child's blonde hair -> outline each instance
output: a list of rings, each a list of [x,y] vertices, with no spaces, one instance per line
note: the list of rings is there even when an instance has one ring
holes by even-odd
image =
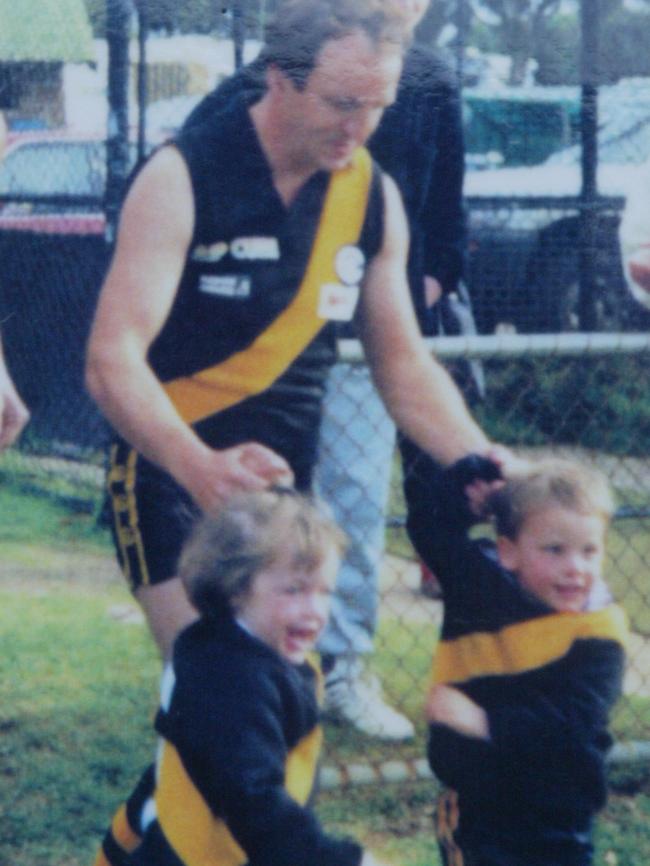
[[[290,567],[312,570],[320,564],[333,546],[339,553],[345,548],[345,537],[319,501],[288,488],[274,488],[269,490],[235,495],[218,513],[200,518],[184,548],[179,559],[179,573],[191,602],[203,616],[209,616],[247,590],[256,574],[273,563],[285,552],[290,551]]]
[[[600,471],[571,460],[556,458],[547,458],[536,462],[531,469],[506,480],[505,485],[490,496],[489,509],[492,515],[497,534],[515,541],[525,523],[532,514],[552,505],[559,506],[583,514],[601,516],[606,526],[611,519],[615,506],[613,495],[608,480]]]

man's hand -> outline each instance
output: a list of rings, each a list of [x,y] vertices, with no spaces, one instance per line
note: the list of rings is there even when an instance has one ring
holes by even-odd
[[[429,722],[445,725],[466,736],[486,740],[490,738],[488,717],[483,709],[458,689],[444,685],[436,685],[431,688],[428,697],[426,707],[426,714]]]
[[[424,276],[423,284],[424,298],[425,306],[429,309],[441,299],[443,292],[442,287],[439,281],[434,277],[427,275]]]
[[[648,298],[647,305],[650,305],[650,248],[642,248],[631,257],[628,262],[630,276],[634,281],[644,292],[648,293]]]
[[[29,411],[18,394],[8,374],[0,369],[0,450],[9,446],[16,440],[29,419]]]
[[[275,485],[292,487],[294,479],[292,471],[286,461],[274,451],[258,443],[248,442],[223,450],[205,449],[203,458],[198,465],[188,467],[177,479],[189,492],[198,505],[205,511],[213,511],[219,508],[235,493],[249,491],[259,491]]]

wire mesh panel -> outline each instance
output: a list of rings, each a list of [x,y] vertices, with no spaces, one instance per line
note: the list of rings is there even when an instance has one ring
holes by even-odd
[[[432,342],[450,364],[459,355],[481,357],[487,380],[487,395],[475,413],[493,440],[507,444],[523,456],[566,456],[597,467],[608,477],[616,494],[617,510],[609,536],[606,575],[611,591],[629,615],[632,632],[624,695],[613,717],[616,741],[650,741],[650,474],[650,400],[647,393],[647,367],[650,350],[650,338],[644,335],[598,335],[535,337],[505,336],[498,338],[448,338]],[[416,722],[416,740],[383,748],[341,726],[334,726],[329,741],[330,782],[340,780],[341,767],[363,752],[375,770],[351,767],[363,782],[394,774],[406,776],[427,772],[421,760],[425,730],[423,707],[444,601],[433,599],[405,533],[402,464],[396,452],[387,516],[386,547],[378,577],[379,613],[370,666],[381,680],[387,700]],[[351,342],[342,348],[349,360],[355,357],[356,347]],[[355,521],[353,504],[344,525]],[[356,451],[351,462],[363,459]]]
[[[469,250],[467,279],[479,332],[487,334],[507,328],[522,333],[550,333],[581,330],[580,259],[582,245],[579,201],[572,199],[505,196],[501,198],[469,198]],[[639,330],[646,327],[650,318],[631,298],[625,284],[618,239],[620,202],[602,200],[596,215],[594,237],[588,249],[595,276],[595,289],[592,294],[596,331]]]
[[[508,445],[525,456],[556,454],[571,456],[600,468],[612,482],[618,505],[609,538],[606,575],[612,591],[629,615],[632,633],[624,696],[614,716],[616,741],[650,742],[650,399],[647,388],[650,336],[604,334],[444,338],[431,342],[450,365],[460,356],[479,357],[484,368],[488,391],[474,412],[492,439]],[[355,731],[351,726],[332,724],[327,739],[327,762],[340,770],[360,762],[398,774],[425,773],[423,704],[441,619],[443,601],[431,598],[405,531],[402,465],[390,431],[379,426],[374,436],[388,435],[387,452],[393,454],[389,498],[385,515],[376,518],[386,524],[385,549],[377,576],[377,620],[368,657],[370,670],[379,676],[387,700],[415,723],[416,739],[389,745]],[[34,431],[28,433],[20,449],[12,449],[0,457],[0,478],[14,489],[54,500],[73,515],[84,511],[100,519],[103,479],[100,443],[104,435],[102,424],[83,392],[79,371],[80,342],[71,338],[69,347],[57,339],[55,355],[48,346],[48,328],[39,317],[29,340],[40,349],[24,354],[42,365],[33,395],[25,378],[29,396],[34,396]],[[341,436],[355,426],[355,416],[368,414],[366,401],[352,406]],[[357,442],[348,461],[360,464],[368,447],[377,443]],[[346,527],[365,502],[351,501],[341,521]],[[354,343],[341,346],[353,366],[360,350]],[[68,306],[82,316],[84,307],[74,302]],[[57,391],[57,370],[65,382]],[[376,591],[370,581],[366,592],[372,597]],[[122,580],[113,565],[113,580]],[[363,770],[369,781],[375,771]],[[93,448],[82,447],[91,437]],[[113,561],[107,547],[106,561]],[[72,406],[75,414],[65,419]],[[69,362],[72,374],[64,372]]]

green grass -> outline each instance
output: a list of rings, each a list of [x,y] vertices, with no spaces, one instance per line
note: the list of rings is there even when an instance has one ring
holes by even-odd
[[[401,785],[396,789],[390,786],[352,789],[343,798],[337,793],[320,794],[318,810],[321,818],[334,832],[366,840],[371,847],[391,862],[412,866],[441,866],[433,832],[434,784],[427,782],[414,782]],[[646,777],[641,786],[636,787],[633,795],[611,792],[607,806],[597,820],[594,837],[596,849],[595,866],[641,866],[650,862],[650,780]]]
[[[107,615],[111,605],[125,603],[125,593],[116,588],[96,587],[89,583],[52,580],[49,586],[25,579],[13,590],[0,592],[0,720],[3,782],[0,795],[0,823],[2,827],[0,861],[15,866],[36,866],[88,864],[112,810],[135,779],[135,775],[153,752],[151,720],[155,705],[159,664],[144,630],[118,623]]]
[[[144,627],[125,623],[114,611],[133,605],[129,593],[111,568],[112,557],[106,531],[99,528],[93,515],[72,514],[51,498],[33,497],[5,487],[0,490],[2,560],[0,604],[0,862],[18,866],[89,866],[111,815],[153,754],[154,740],[151,724],[157,701],[159,663]],[[331,831],[359,837],[387,861],[408,866],[440,866],[430,820],[436,785],[428,781],[320,792],[316,810]],[[598,866],[637,866],[650,861],[650,769],[637,768],[614,773],[617,788],[597,825]],[[399,698],[413,719],[422,719],[422,700],[436,634],[432,625],[408,626],[395,617],[381,621],[374,662],[391,697]],[[325,764],[423,756],[425,727],[419,720],[417,740],[405,747],[385,747],[339,726],[327,726]],[[627,739],[649,739],[650,700],[635,697],[622,703],[613,723],[617,735]]]
[[[158,662],[143,628],[121,624],[107,615],[112,606],[127,603],[128,597],[119,584],[97,587],[89,579],[72,582],[55,579],[45,589],[40,581],[26,581],[20,586],[0,594],[0,720],[3,782],[0,795],[0,861],[17,866],[81,866],[89,863],[110,815],[153,752],[151,720],[156,703]],[[387,859],[409,866],[435,866],[439,863],[430,820],[436,786],[431,782],[374,786],[320,793],[317,810],[330,831],[359,837]],[[599,823],[599,866],[612,863],[604,859],[607,850],[616,852],[618,866],[635,866],[650,859],[650,834],[647,821],[650,804],[650,783],[638,777],[632,784],[633,796],[614,795]],[[351,738],[346,747],[348,760],[367,758],[363,738]],[[388,629],[386,654],[399,635],[396,627]],[[425,674],[425,649],[418,648],[420,673]],[[387,670],[388,659],[383,650],[379,661]],[[328,728],[327,737],[336,739],[338,729]],[[629,791],[629,778],[620,784]]]
[[[47,488],[40,487],[38,494],[26,489],[22,483],[16,480],[4,481],[0,472],[0,513],[2,517],[0,524],[0,542],[3,546],[3,551],[9,550],[13,553],[22,547],[44,544],[56,551],[64,551],[73,548],[82,548],[87,551],[107,551],[111,550],[108,534],[105,529],[99,527],[96,509],[82,511],[63,506],[61,498]]]

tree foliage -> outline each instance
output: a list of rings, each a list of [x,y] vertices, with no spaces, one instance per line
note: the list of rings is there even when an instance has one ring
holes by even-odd
[[[630,9],[620,8],[604,19],[601,35],[601,67],[604,81],[613,82],[623,77],[636,76],[650,76],[650,53],[648,49],[650,42],[650,3],[646,11],[634,11]]]
[[[542,85],[580,84],[580,23],[576,15],[558,15],[543,23],[535,38],[534,56],[537,61],[536,82]]]
[[[538,64],[536,79],[541,85],[580,83],[580,3],[590,4],[591,0],[575,0],[573,7],[558,0],[432,0],[417,33],[418,42],[435,46],[446,26],[465,30],[467,43],[475,45],[483,51],[504,54],[511,58],[509,83],[515,85],[523,83],[529,59],[535,59]],[[107,3],[118,2],[131,3],[143,13],[151,31],[166,33],[240,34],[260,38],[265,20],[277,7],[277,0],[138,0],[85,0],[95,36],[105,36]],[[650,0],[642,0],[642,8],[626,8],[623,0],[599,0],[602,81],[610,82],[632,75],[650,75]],[[239,16],[233,29],[234,9]]]
[[[493,27],[501,52],[509,56],[511,60],[509,83],[513,85],[523,84],[528,62],[534,54],[536,36],[546,18],[558,12],[561,5],[561,0],[473,0],[472,5],[478,17],[482,17],[487,9],[494,22]]]
[[[275,0],[181,0],[126,0],[145,17],[150,30],[169,34],[176,33],[198,33],[202,34],[230,32],[233,9],[236,6],[242,17],[247,33],[251,35],[259,35],[259,28],[270,7],[275,6]],[[95,36],[104,36],[106,25],[106,5],[114,0],[85,0]]]
[[[102,37],[105,35],[106,23],[106,0],[84,0],[95,37]]]
[[[599,40],[599,57],[600,79],[602,83],[613,83],[624,77],[637,76],[650,76],[650,55],[646,47],[650,44],[650,2],[646,11],[626,9],[619,0],[601,1],[601,20]],[[555,15],[544,21],[537,34],[534,55],[539,64],[536,79],[540,85],[580,84],[580,18],[576,15]]]
[[[140,13],[145,19],[150,29],[154,31],[159,31],[169,34],[190,32],[202,34],[222,31],[228,25],[232,3],[215,0],[185,0],[181,3],[176,0],[135,0],[135,5]]]
[[[463,6],[456,0],[437,0],[431,2],[416,32],[416,40],[423,44],[430,45],[436,45],[442,32],[446,25],[451,24],[457,25],[459,10]]]

